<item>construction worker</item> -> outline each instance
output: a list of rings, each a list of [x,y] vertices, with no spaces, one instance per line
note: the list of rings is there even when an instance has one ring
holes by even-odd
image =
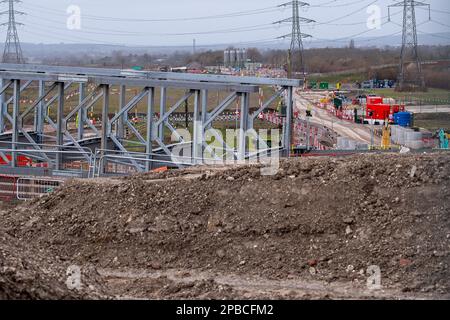
[[[311,105],[309,105],[307,106],[306,115],[308,117],[312,117],[312,109]]]

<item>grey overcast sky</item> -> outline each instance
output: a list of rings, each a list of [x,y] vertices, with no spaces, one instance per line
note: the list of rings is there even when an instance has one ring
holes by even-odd
[[[194,37],[198,45],[254,43],[272,42],[276,37],[290,33],[290,24],[272,25],[272,22],[291,17],[291,8],[277,8],[277,6],[289,0],[127,0],[24,0],[15,8],[27,14],[16,18],[25,25],[19,27],[19,36],[22,42],[41,43],[91,43],[154,46],[191,45]],[[401,8],[392,9],[392,23],[387,23],[388,5],[398,2],[391,0],[311,0],[309,9],[300,10],[301,16],[318,21],[309,25],[302,26],[302,32],[314,36],[309,41],[332,39],[336,41],[349,41],[351,37],[356,39],[397,34],[401,31],[402,15]],[[450,32],[450,0],[423,0],[432,6],[432,21],[428,21],[428,10],[417,9],[417,19],[419,33],[441,33]],[[383,27],[379,30],[369,30],[366,24],[369,16],[367,9],[369,5],[378,5],[381,9]],[[71,4],[81,8],[81,30],[71,30],[67,29],[68,8]],[[3,16],[2,21],[7,22],[7,16]],[[1,32],[6,33],[6,26]]]

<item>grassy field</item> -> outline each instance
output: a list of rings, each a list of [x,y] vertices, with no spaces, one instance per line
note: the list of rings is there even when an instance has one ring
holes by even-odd
[[[424,114],[414,114],[414,125],[417,127],[423,128],[434,132],[443,128],[446,132],[450,132],[450,113],[428,113]]]
[[[393,89],[387,88],[389,89],[368,89],[362,90],[363,93],[370,94],[375,94],[393,98],[397,100],[408,101],[406,102],[419,100],[421,104],[442,105],[450,104],[450,91],[442,89],[429,88],[427,92],[397,92]],[[368,79],[366,73],[350,73],[348,74],[326,74],[319,76],[311,76],[308,80],[319,82],[329,82],[332,88],[337,82],[348,83],[362,82]]]
[[[361,82],[365,80],[366,80],[366,75],[362,73],[349,73],[347,74],[326,74],[318,76],[312,76],[308,78],[310,81],[323,82],[329,82],[330,84],[334,84],[338,82],[349,83]]]
[[[408,101],[415,100],[419,100],[423,102],[423,104],[429,103],[442,105],[443,104],[450,104],[450,91],[447,90],[430,88],[427,92],[410,92],[412,93],[404,92],[397,92],[393,89],[380,89],[366,90],[365,92],[384,96],[393,98],[397,100]]]

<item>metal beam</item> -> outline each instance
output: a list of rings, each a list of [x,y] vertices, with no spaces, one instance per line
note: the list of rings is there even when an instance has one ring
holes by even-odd
[[[217,116],[221,113],[238,97],[238,93],[234,92],[233,92],[224,100],[219,105],[219,106],[214,109],[212,113],[209,115],[207,120],[205,121],[204,126],[205,128],[209,126]]]
[[[255,85],[244,84],[222,83],[181,80],[172,80],[150,79],[123,78],[115,77],[90,77],[91,81],[99,84],[120,85],[124,83],[128,86],[143,87],[166,87],[187,89],[200,90],[204,89],[213,90],[234,91],[258,93],[259,87]]]
[[[288,157],[290,157],[291,152],[292,132],[292,128],[293,106],[293,88],[288,86],[287,91],[286,116],[286,119],[284,127],[285,132],[284,143],[286,155]]]
[[[125,137],[124,127],[126,118],[126,114],[123,114],[119,119],[117,123],[117,129],[116,134],[119,139],[124,139]],[[119,112],[125,108],[126,104],[126,86],[121,84],[120,88],[119,105]]]
[[[101,145],[101,149],[106,151],[108,144],[108,131],[109,121],[108,117],[109,111],[110,86],[107,84],[102,85],[103,95],[102,117]],[[106,162],[107,161],[103,161],[102,165],[101,163],[102,168],[102,172],[100,173],[105,173],[106,167],[105,168]],[[104,151],[102,151],[102,152],[102,157],[106,156]]]
[[[62,147],[61,147],[64,143],[64,136],[63,132],[64,128],[63,125],[64,103],[64,97],[65,87],[63,82],[58,82],[58,98],[57,111],[56,126],[57,126],[56,133],[56,143],[58,151],[62,151]],[[63,162],[62,156],[61,152],[56,155],[56,170],[61,170]]]
[[[12,130],[12,150],[16,150],[17,148],[17,143],[19,142],[18,137],[19,139],[19,121],[20,99],[20,80],[14,80],[13,97],[13,112],[12,119],[13,117]],[[16,152],[12,152],[11,155],[11,167],[15,168],[17,164],[17,156]]]
[[[84,129],[86,118],[87,113],[85,108],[81,108],[78,112],[78,121],[77,136],[78,140],[82,140],[84,136]],[[84,83],[79,83],[79,104],[82,104],[86,96],[86,84]]]
[[[203,130],[203,125],[201,121],[200,108],[201,91],[195,91],[194,100],[194,108],[193,123],[193,127],[192,152],[193,164],[198,163],[198,159],[202,158],[202,154],[203,138],[204,137]]]
[[[34,103],[25,110],[19,117],[20,117],[20,121],[22,122],[24,118],[44,100],[57,85],[57,83],[53,83],[52,85],[44,94],[40,95],[39,96]]]
[[[148,88],[144,88],[141,92],[141,93],[134,97],[132,99],[127,105],[122,108],[121,109],[111,120],[111,123],[113,123],[120,119],[123,115],[124,113],[128,113],[129,110],[133,108],[146,96],[148,92]]]
[[[182,97],[176,104],[171,107],[169,111],[164,114],[165,115],[161,117],[157,123],[157,125],[160,125],[164,123],[174,111],[176,111],[184,102],[184,101],[188,99],[193,95],[194,91],[191,90]]]
[[[160,92],[160,115],[159,119],[161,119],[164,115],[166,111],[167,97],[167,88],[165,87],[161,87]],[[164,141],[164,124],[159,124],[158,126],[157,124],[158,130],[158,137],[163,143]]]
[[[5,127],[4,112],[5,114],[5,98],[4,93],[1,93],[0,96],[0,133],[1,135],[4,131]],[[3,88],[4,79],[0,79],[0,88]]]
[[[239,134],[239,143],[238,150],[239,160],[244,160],[246,155],[247,147],[246,139],[247,135],[248,126],[249,122],[248,122],[249,100],[249,96],[246,92],[241,95],[240,127]]]
[[[20,89],[20,93],[21,93],[26,89],[30,86],[29,85],[34,81],[28,81],[23,85],[22,85]],[[12,97],[6,101],[7,106],[8,105],[13,101],[13,97]]]
[[[223,75],[207,75],[189,74],[165,72],[152,72],[127,70],[92,68],[69,67],[36,65],[28,64],[24,65],[18,64],[0,64],[0,71],[14,71],[37,72],[47,74],[51,73],[64,74],[72,74],[82,76],[96,76],[119,77],[129,77],[145,79],[177,80],[186,81],[229,83],[239,84],[262,85],[270,85],[287,86],[300,87],[304,84],[302,80],[281,78],[279,79],[256,77],[239,77]]]
[[[152,159],[152,155],[151,155],[153,151],[152,145],[153,137],[153,123],[154,105],[155,89],[153,88],[149,88],[148,93],[147,109],[146,136],[147,143],[146,146],[146,152],[148,155],[147,160],[151,160]],[[150,161],[146,161],[146,171],[150,171],[153,167],[153,163]]]

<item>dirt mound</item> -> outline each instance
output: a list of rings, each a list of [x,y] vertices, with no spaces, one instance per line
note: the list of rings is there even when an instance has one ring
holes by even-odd
[[[100,298],[105,298],[106,296],[99,293],[98,289],[92,285],[92,276],[95,271],[88,269],[91,274],[83,274],[81,279],[86,285],[78,290],[70,290],[65,283],[67,279],[66,271],[63,267],[65,264],[44,250],[39,250],[31,249],[29,243],[26,247],[18,241],[0,231],[0,300],[11,299],[82,299],[87,298],[91,299]],[[91,283],[88,287],[85,283]],[[95,284],[99,287],[102,285]]]
[[[382,285],[408,291],[446,294],[450,292],[449,250],[450,246],[450,157],[447,153],[426,155],[369,155],[338,159],[316,158],[283,161],[278,175],[262,177],[257,166],[236,167],[228,170],[194,170],[144,175],[118,180],[73,182],[54,194],[3,214],[0,218],[8,233],[25,241],[47,247],[64,259],[76,264],[92,263],[101,268],[141,268],[151,270],[186,269],[263,276],[269,279],[288,279],[292,277],[332,282],[343,281],[365,284],[367,280],[367,268],[374,265],[380,267]]]

